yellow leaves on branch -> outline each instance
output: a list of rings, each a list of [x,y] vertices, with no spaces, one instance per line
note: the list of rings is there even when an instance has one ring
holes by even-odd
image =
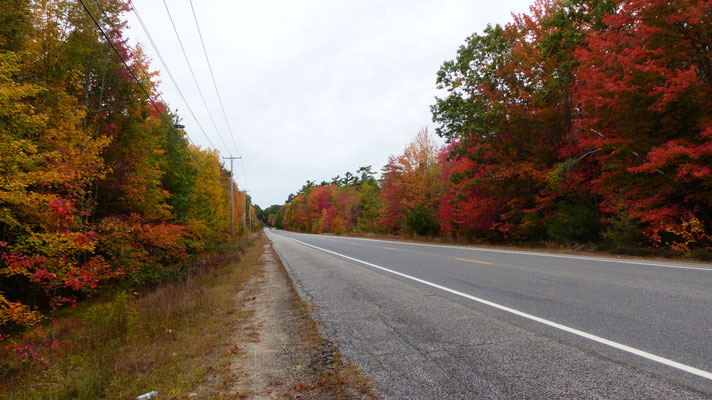
[[[690,213],[687,219],[681,222],[680,226],[666,226],[663,231],[675,235],[678,240],[670,244],[670,247],[675,250],[681,252],[686,253],[697,247],[701,244],[705,243],[709,244],[712,238],[705,230],[704,224],[694,215]],[[656,235],[655,237],[658,243],[661,241],[660,236]],[[707,247],[707,250],[712,250],[712,248]]]
[[[18,325],[33,326],[40,322],[41,316],[39,312],[31,310],[29,306],[16,302],[9,301],[0,293],[0,327],[11,322],[18,324]]]

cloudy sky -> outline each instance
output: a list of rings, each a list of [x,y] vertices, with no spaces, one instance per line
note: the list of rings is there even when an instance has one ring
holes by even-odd
[[[213,125],[188,68],[162,0],[133,0],[153,39],[210,141],[206,139],[164,69],[134,13],[127,14],[130,27],[127,34],[132,42],[140,42],[151,59],[153,68],[160,71],[163,97],[181,116],[191,139],[201,147],[211,147],[211,141],[223,156],[242,154],[244,162],[235,164],[235,175],[241,188],[247,188],[255,203],[264,208],[272,204],[281,204],[308,179],[319,182],[368,164],[380,171],[390,154],[399,154],[422,127],[433,128],[429,107],[434,101],[436,72],[444,61],[455,57],[458,48],[469,34],[482,31],[488,23],[506,23],[511,21],[511,13],[527,12],[530,0],[501,0],[496,2],[443,0],[340,1],[316,0],[268,0],[262,1],[192,0],[233,136],[232,140],[216,96],[199,39],[189,0],[166,0],[217,129]]]

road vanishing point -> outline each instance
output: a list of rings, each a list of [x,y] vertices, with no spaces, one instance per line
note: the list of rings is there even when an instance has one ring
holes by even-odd
[[[385,399],[595,398],[640,399],[712,399],[712,265],[453,246],[306,234],[270,230],[269,238],[303,299],[315,305],[314,317],[322,323],[322,334],[336,345],[345,359],[357,365],[364,374],[372,378],[378,394]]]

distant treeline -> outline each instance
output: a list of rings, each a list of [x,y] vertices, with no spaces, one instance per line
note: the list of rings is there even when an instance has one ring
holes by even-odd
[[[437,76],[437,87],[447,93],[431,107],[438,134],[447,141],[443,149],[437,148],[425,130],[400,155],[391,157],[379,182],[372,178],[369,170],[319,185],[309,182],[284,205],[265,209],[273,226],[302,232],[373,232],[452,236],[491,242],[525,242],[592,243],[609,248],[658,248],[673,254],[709,258],[712,250],[712,7],[709,2],[684,0],[595,1],[590,0],[538,1],[527,14],[516,15],[507,26],[488,26],[483,33],[468,37],[454,60],[444,62]]]
[[[52,1],[3,0],[0,10],[0,339],[20,325],[29,326],[39,323],[42,313],[98,292],[108,283],[128,287],[150,285],[184,273],[181,261],[230,235],[230,181],[228,172],[222,168],[217,151],[191,146],[184,132],[174,127],[179,118],[162,103],[154,86],[156,80],[140,47],[132,48],[124,42],[122,13],[129,9],[124,1],[85,2],[109,35],[112,44],[106,41],[79,2],[66,0]],[[158,107],[154,107],[112,48],[113,43]],[[242,218],[242,195],[235,192],[236,217]]]

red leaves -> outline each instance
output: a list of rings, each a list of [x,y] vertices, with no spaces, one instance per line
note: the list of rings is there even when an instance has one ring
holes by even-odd
[[[39,362],[43,364],[49,363],[49,359],[42,355],[43,348],[34,344],[18,344],[14,346],[7,345],[5,348],[15,353],[18,361],[24,361],[26,360]]]
[[[708,2],[685,0],[670,3],[659,0],[621,1],[616,14],[604,18],[607,29],[588,32],[587,46],[579,48],[576,55],[580,63],[577,96],[584,113],[579,125],[586,130],[592,128],[605,133],[607,143],[598,138],[579,140],[581,147],[587,149],[597,146],[607,150],[596,155],[606,173],[594,182],[592,189],[603,195],[602,208],[612,210],[621,210],[647,224],[645,230],[655,243],[660,243],[660,232],[665,232],[671,242],[685,237],[679,234],[685,221],[699,221],[696,216],[712,208],[711,173],[712,142],[709,137],[712,108],[712,56],[698,51],[712,44],[711,17]],[[711,221],[700,222],[703,230],[712,230]]]
[[[37,283],[39,283],[43,280],[50,281],[52,281],[57,278],[57,274],[51,273],[44,269],[37,269],[33,275],[32,274],[31,280]]]
[[[39,265],[42,265],[47,259],[46,257],[37,254],[30,256],[25,255],[11,250],[0,254],[0,258],[6,265],[6,271],[0,270],[0,275],[17,275],[15,274],[27,275]]]
[[[97,241],[99,236],[95,231],[91,230],[83,233],[79,233],[75,235],[73,239],[73,243],[79,248],[88,249],[92,248]]]
[[[125,275],[132,276],[138,280],[151,278],[143,276],[145,271],[158,265],[165,271],[173,271],[180,268],[180,262],[188,258],[189,242],[193,237],[186,226],[163,223],[149,223],[145,221],[138,215],[133,215],[127,218],[114,217],[104,218],[98,228],[98,235],[97,252],[111,256],[111,265],[101,256],[94,257],[85,264],[83,269],[98,277],[100,281],[89,281],[97,284],[101,281],[118,278]]]
[[[359,199],[354,188],[347,186],[342,188],[332,184],[327,186],[317,186],[310,189],[304,194],[296,196],[288,206],[284,223],[286,227],[293,230],[319,233],[330,232],[341,233],[353,229],[357,217],[358,203]]]
[[[441,158],[423,155],[432,150],[420,136],[399,155],[390,157],[384,171],[381,194],[381,227],[399,233],[409,212],[419,206],[439,213],[442,232],[500,240],[606,241],[616,246],[664,245],[683,252],[712,248],[712,98],[712,18],[709,1],[620,0],[614,3],[537,2],[529,15],[519,15],[506,27],[495,26],[468,38],[455,60],[446,62],[438,73],[438,86],[448,94],[433,106],[433,116],[449,146]],[[284,215],[289,229],[327,232],[344,213],[336,212],[344,202],[336,199],[328,187],[317,187],[296,197]]]
[[[61,296],[56,296],[51,299],[50,304],[52,308],[56,309],[65,305],[69,305],[73,307],[75,307],[78,301],[74,298]]]

